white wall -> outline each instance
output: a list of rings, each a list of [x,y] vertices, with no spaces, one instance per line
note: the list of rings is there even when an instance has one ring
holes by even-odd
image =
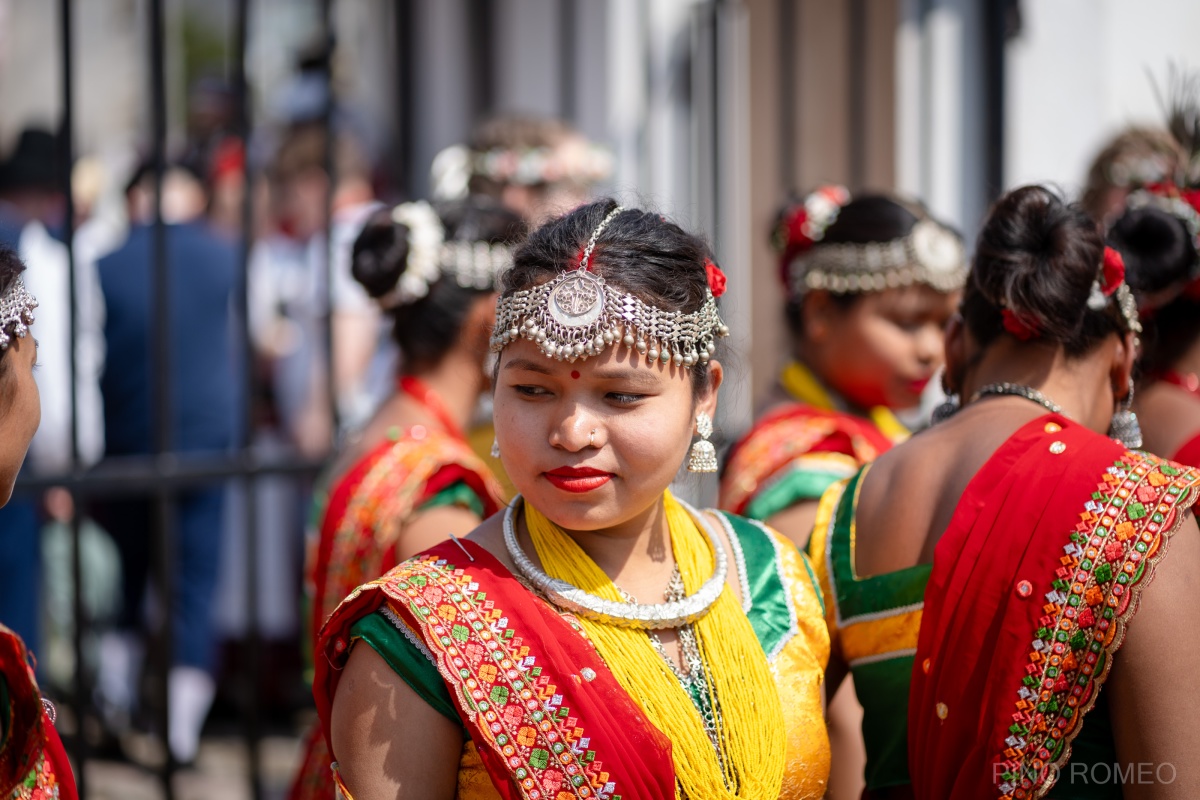
[[[1130,123],[1161,125],[1165,117],[1156,101],[1150,75],[1164,87],[1169,63],[1200,69],[1200,54],[1195,45],[1200,32],[1200,4],[1191,0],[1025,0],[1021,4],[1023,27],[1020,36],[1008,45],[1005,175],[1009,187],[1030,182],[1053,182],[1074,194],[1081,186],[1090,161],[1108,139]]]

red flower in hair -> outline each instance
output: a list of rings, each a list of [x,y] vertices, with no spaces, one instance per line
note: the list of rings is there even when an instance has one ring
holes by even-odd
[[[1021,341],[1027,341],[1040,336],[1040,327],[1035,319],[1030,318],[1004,307],[1001,312],[1003,326],[1006,331]]]
[[[725,293],[727,280],[723,271],[710,260],[705,260],[705,267],[707,282],[714,298],[718,298]]]
[[[1125,280],[1125,265],[1121,253],[1110,247],[1105,247],[1102,274],[1102,285],[1101,290],[1105,297],[1111,297]]]

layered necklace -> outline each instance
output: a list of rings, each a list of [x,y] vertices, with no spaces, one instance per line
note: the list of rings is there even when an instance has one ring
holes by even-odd
[[[972,395],[967,401],[968,405],[986,396],[1014,396],[1022,398],[1042,406],[1052,413],[1067,417],[1061,406],[1054,402],[1041,392],[1029,386],[1007,382],[997,382],[983,386]]]
[[[617,586],[565,531],[519,497],[509,506],[504,519],[504,541],[518,574],[557,607],[577,615],[578,623],[609,669],[655,727],[669,736],[681,796],[692,798],[758,798],[776,800],[781,790],[786,754],[783,713],[769,665],[748,618],[732,592],[724,589],[729,560],[722,540],[707,518],[664,492],[662,503],[676,568],[662,603],[639,603]],[[685,668],[677,667],[653,632],[670,628],[678,631]],[[521,549],[514,524],[518,506],[523,506],[525,524],[544,572]]]

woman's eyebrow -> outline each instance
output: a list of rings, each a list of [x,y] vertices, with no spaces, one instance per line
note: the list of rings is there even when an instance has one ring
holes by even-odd
[[[546,375],[552,375],[552,371],[545,363],[541,363],[533,360],[521,358],[514,358],[504,364],[503,370],[521,370],[530,371]]]

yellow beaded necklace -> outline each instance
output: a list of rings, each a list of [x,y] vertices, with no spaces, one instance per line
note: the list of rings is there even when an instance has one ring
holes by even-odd
[[[722,757],[717,756],[700,716],[687,693],[644,631],[581,618],[580,624],[611,671],[656,727],[670,737],[679,793],[690,800],[733,798],[775,800],[780,795],[785,763],[786,740],[781,702],[765,656],[749,621],[732,592],[727,586],[709,612],[694,624],[708,680],[711,707],[717,708],[717,737]],[[546,573],[604,599],[622,601],[619,589],[570,536],[528,503],[524,504],[527,529]],[[696,522],[668,490],[662,500],[674,555],[688,595],[696,591],[714,571],[714,553]]]

